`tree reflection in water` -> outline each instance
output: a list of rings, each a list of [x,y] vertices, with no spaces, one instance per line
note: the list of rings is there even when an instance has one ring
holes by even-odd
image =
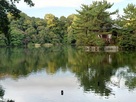
[[[0,102],[16,102],[13,100],[8,100],[10,99],[7,100],[3,98],[5,93],[5,91],[1,85],[0,86]]]
[[[60,70],[64,72],[68,70],[76,75],[81,87],[83,87],[84,91],[85,92],[89,92],[91,91],[101,96],[108,96],[112,94],[112,91],[109,85],[112,85],[119,86],[119,82],[123,79],[125,79],[125,85],[131,90],[133,90],[136,86],[136,53],[134,52],[129,53],[129,52],[108,53],[100,52],[95,53],[87,52],[70,47],[58,47],[57,45],[57,48],[49,48],[29,49],[21,49],[17,48],[11,49],[0,49],[0,75],[7,75],[15,79],[22,77],[27,77],[30,73],[39,71],[44,69],[48,74],[54,74],[58,71]]]
[[[0,88],[0,97],[2,100],[5,92],[2,87],[1,85]]]

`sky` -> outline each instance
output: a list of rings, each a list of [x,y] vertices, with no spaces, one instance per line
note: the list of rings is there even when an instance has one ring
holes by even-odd
[[[78,10],[79,10],[81,6],[81,4],[85,4],[89,5],[95,0],[32,0],[35,4],[35,6],[34,7],[30,7],[25,3],[21,0],[19,4],[18,3],[16,4],[17,8],[24,12],[25,13],[29,16],[31,17],[35,17],[44,18],[45,14],[49,14],[50,13],[56,16],[57,17],[65,16],[66,17],[72,14],[78,13],[75,11]],[[136,4],[136,0],[107,0],[108,2],[113,3],[114,3],[113,7],[110,10],[111,12],[116,10],[117,9],[119,10],[119,14],[123,15],[123,7],[124,9],[127,5],[127,4],[131,3]],[[102,0],[98,0],[96,1],[100,1]]]

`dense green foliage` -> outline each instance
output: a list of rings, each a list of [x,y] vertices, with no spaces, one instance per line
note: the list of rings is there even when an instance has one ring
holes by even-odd
[[[37,18],[33,17],[32,18],[27,16],[26,14],[22,13],[20,13],[20,18],[16,20],[12,19],[12,16],[9,15],[10,23],[10,27],[11,41],[11,45],[14,46],[27,45],[28,43],[31,44],[39,43],[40,44],[50,43],[55,44],[60,44],[65,43],[68,41],[66,40],[67,34],[67,27],[66,22],[67,18],[63,16],[59,18],[56,17],[52,14],[46,14],[44,19]]]
[[[96,46],[113,45],[117,45],[123,48],[127,49],[131,48],[132,49],[136,48],[136,32],[135,28],[136,24],[136,6],[133,4],[128,4],[128,5],[124,10],[124,15],[118,17],[117,19],[113,20],[111,16],[112,15],[117,13],[118,11],[117,10],[113,12],[109,12],[109,9],[112,8],[113,4],[111,4],[104,0],[102,1],[95,1],[91,3],[93,4],[87,5],[82,5],[80,10],[76,10],[78,14],[72,14],[67,17],[62,16],[59,18],[52,14],[45,14],[45,15],[44,19],[32,17],[27,16],[26,14],[22,13],[18,10],[14,4],[14,1],[17,2],[20,0],[11,0],[10,2],[6,0],[0,0],[0,14],[1,12],[0,19],[0,46],[10,45],[11,46],[24,46],[36,44],[36,43],[45,45],[46,43],[51,44],[57,45],[62,44],[70,44]],[[103,39],[101,35],[110,35],[108,34],[112,34],[112,38],[110,40],[108,39]],[[31,6],[33,6],[33,4],[31,0],[23,0]]]
[[[124,9],[124,15],[120,17],[117,19],[118,25],[120,25],[122,28],[122,32],[120,34],[118,40],[119,38],[119,45],[125,48],[130,49],[130,48],[132,49],[136,48],[136,28],[135,30],[136,26],[136,5],[132,4],[127,4],[129,5],[125,8]]]
[[[99,34],[108,34],[110,33],[113,22],[113,21],[110,16],[116,13],[118,11],[112,12],[108,12],[107,10],[111,8],[113,4],[107,3],[107,1],[100,2],[96,1],[94,2],[90,5],[89,6],[87,5],[82,5],[81,10],[77,11],[79,14],[78,14],[76,19],[73,25],[74,31],[77,35],[77,43],[81,45],[89,45],[94,46],[99,45],[103,45],[104,41],[104,40],[98,37]]]
[[[10,27],[9,26],[10,23],[7,15],[9,13],[15,17],[19,17],[19,13],[22,12],[16,8],[15,3],[21,1],[19,0],[0,0],[0,33],[3,33],[4,35],[5,36],[0,36],[0,39],[4,40],[4,43],[5,41],[6,45],[10,45],[11,43],[11,34],[9,32]],[[34,5],[32,1],[30,0],[24,0],[24,3],[25,1],[28,5],[33,6]],[[1,42],[3,43],[3,41]]]

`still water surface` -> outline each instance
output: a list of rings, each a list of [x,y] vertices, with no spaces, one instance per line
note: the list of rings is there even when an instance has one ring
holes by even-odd
[[[57,47],[55,48],[40,48],[28,49],[14,48],[12,49],[0,48],[0,100],[13,100],[16,102],[129,102],[131,99],[131,102],[136,102],[136,52],[126,52],[110,53],[98,52],[94,53],[90,52],[85,52],[81,50],[75,48],[69,47]],[[61,96],[61,90],[65,93]]]

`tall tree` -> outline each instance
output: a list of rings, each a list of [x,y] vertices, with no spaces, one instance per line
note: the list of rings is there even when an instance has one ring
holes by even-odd
[[[124,29],[121,33],[118,38],[119,38],[118,41],[119,45],[126,49],[131,49],[129,48],[133,49],[136,48],[136,28],[135,30],[136,26],[136,5],[132,4],[128,4],[126,8],[123,9],[124,13],[124,15],[117,20],[119,25]]]
[[[17,1],[17,3],[21,0],[0,0],[0,32],[4,34],[6,38],[5,41],[7,45],[10,45],[11,42],[10,39],[11,41],[10,36],[11,38],[9,31],[8,33],[9,29],[9,25],[8,27],[9,23],[7,15],[9,12],[14,16],[17,17],[19,16],[19,14],[21,11],[17,9],[15,4]],[[24,0],[24,3],[25,1],[28,5],[33,6],[34,6],[34,2],[33,4],[32,0]]]
[[[62,42],[62,38],[63,38],[61,31],[62,26],[60,29],[60,23],[59,19],[52,14],[46,14],[44,18],[47,24],[46,28],[50,29],[49,30],[48,36],[47,36],[50,40],[49,39],[49,43],[58,44],[61,42]]]
[[[66,27],[67,18],[65,16],[61,16],[59,19],[59,23],[60,35],[62,41],[60,42],[66,43],[67,41],[67,36],[66,38],[67,34],[67,25]]]
[[[70,44],[75,44],[75,35],[73,34],[74,30],[73,31],[72,25],[76,16],[76,14],[72,14],[68,16],[67,19],[66,25],[67,27],[67,37],[66,35],[67,39],[67,43]]]
[[[74,30],[77,35],[77,43],[79,43],[81,45],[101,45],[103,43],[102,39],[100,39],[98,38],[98,34],[106,34],[110,32],[110,28],[111,28],[113,22],[110,16],[116,13],[118,11],[112,12],[108,12],[107,10],[111,8],[114,5],[109,3],[108,2],[104,0],[102,1],[95,1],[91,3],[93,4],[89,5],[82,5],[81,10],[77,10],[78,14],[77,17],[74,22],[73,25]]]

